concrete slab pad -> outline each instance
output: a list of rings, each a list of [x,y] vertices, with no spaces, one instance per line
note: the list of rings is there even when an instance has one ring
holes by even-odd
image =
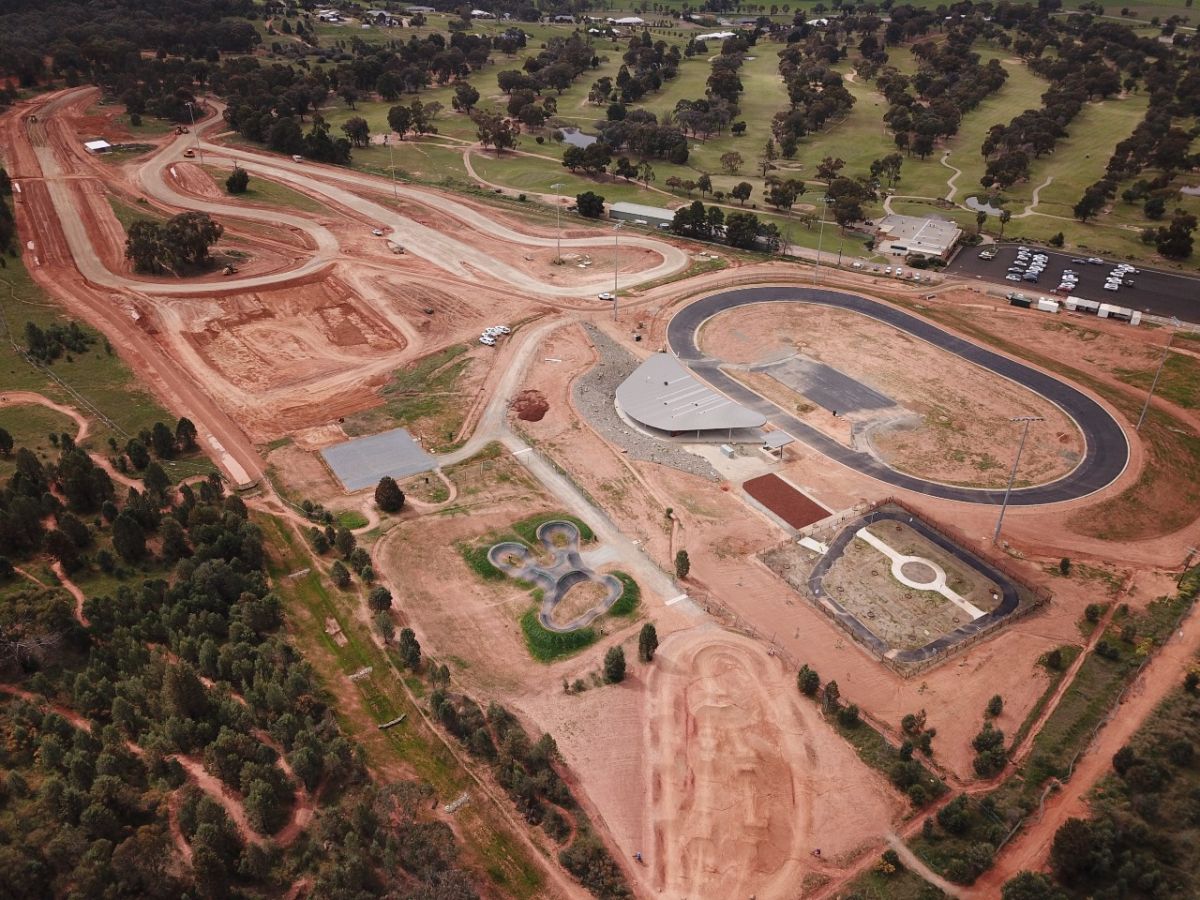
[[[421,448],[404,427],[352,440],[323,449],[321,454],[348,492],[374,486],[385,475],[400,479],[436,468],[436,459]]]

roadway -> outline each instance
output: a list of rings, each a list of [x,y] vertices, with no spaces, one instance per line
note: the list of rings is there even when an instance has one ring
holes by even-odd
[[[1134,286],[1125,286],[1114,292],[1103,289],[1105,278],[1120,260],[1106,257],[1104,265],[1071,262],[1092,255],[1082,251],[1076,254],[1053,252],[1044,247],[1030,248],[1049,255],[1045,271],[1037,283],[1005,281],[1005,276],[1016,257],[1017,244],[997,245],[997,256],[990,261],[978,259],[979,248],[964,248],[946,270],[949,274],[992,282],[1011,290],[1030,295],[1056,296],[1049,292],[1059,284],[1064,268],[1073,269],[1081,278],[1070,294],[1094,301],[1113,304],[1164,317],[1174,316],[1183,321],[1200,323],[1200,279],[1180,273],[1146,268],[1135,262],[1139,274],[1129,276]]]
[[[754,392],[722,371],[718,360],[705,357],[696,340],[701,325],[718,313],[745,305],[770,302],[793,302],[825,305],[867,315],[1021,385],[1056,404],[1076,423],[1085,439],[1084,457],[1071,472],[1050,483],[1013,489],[1009,503],[1024,506],[1063,502],[1087,496],[1109,485],[1121,475],[1129,461],[1129,446],[1123,429],[1102,405],[1076,388],[1041,371],[949,333],[927,321],[879,301],[847,293],[808,288],[775,286],[741,289],[710,295],[681,309],[668,324],[667,339],[670,348],[700,378],[738,402],[765,415],[769,421],[837,463],[889,485],[933,497],[969,503],[1000,504],[1004,491],[950,485],[906,474],[892,468],[870,454],[846,447]]]

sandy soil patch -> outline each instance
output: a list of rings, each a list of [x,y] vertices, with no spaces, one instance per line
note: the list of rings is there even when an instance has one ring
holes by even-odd
[[[608,595],[608,589],[606,585],[592,581],[584,581],[570,588],[553,610],[550,617],[553,622],[558,625],[563,625],[601,604]]]
[[[863,844],[880,838],[901,806],[893,793],[820,718],[815,705],[801,703],[792,674],[756,642],[712,628],[700,628],[673,637],[661,647],[648,680],[647,764],[650,793],[647,814],[653,839],[647,858],[655,891],[665,897],[791,897],[805,875],[853,855]],[[824,864],[810,855],[819,846]]]
[[[762,304],[725,312],[705,326],[701,339],[705,352],[731,363],[755,364],[797,353],[826,364],[875,389],[920,418],[919,426],[872,427],[871,416],[860,413],[849,414],[865,423],[871,446],[887,463],[901,470],[946,482],[1002,487],[1008,472],[1008,449],[1020,437],[1016,426],[1008,420],[1014,415],[1040,415],[1046,418],[1031,436],[1023,458],[1019,482],[1029,484],[1053,480],[1074,468],[1083,449],[1082,436],[1072,422],[1058,408],[1029,391],[870,318],[842,310],[786,304]],[[816,404],[782,385],[795,398],[785,408]]]

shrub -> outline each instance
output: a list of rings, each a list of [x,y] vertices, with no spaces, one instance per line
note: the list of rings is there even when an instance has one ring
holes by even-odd
[[[404,507],[405,497],[394,478],[385,475],[379,482],[376,488],[374,497],[376,505],[385,512],[392,513],[398,512]]]
[[[633,614],[640,601],[640,588],[635,580],[625,572],[614,572],[613,574],[622,584],[624,588],[621,594],[610,609],[609,614],[616,616],[629,616]]]
[[[626,663],[624,651],[620,645],[616,645],[608,650],[605,656],[603,669],[605,681],[611,684],[618,683],[624,680],[626,672]]]
[[[805,695],[810,697],[815,695],[820,686],[820,681],[818,673],[805,664],[799,669],[797,680],[799,690]]]

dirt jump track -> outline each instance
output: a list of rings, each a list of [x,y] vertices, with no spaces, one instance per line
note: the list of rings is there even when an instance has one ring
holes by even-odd
[[[705,357],[698,344],[698,333],[706,321],[724,311],[751,304],[779,302],[827,305],[871,317],[1016,383],[1054,403],[1072,419],[1085,437],[1085,453],[1075,469],[1053,482],[1014,489],[1008,502],[1014,505],[1040,505],[1074,500],[1097,492],[1115,481],[1124,471],[1131,455],[1125,431],[1105,408],[1082,391],[1039,370],[954,335],[925,320],[884,303],[851,293],[787,286],[763,286],[712,294],[681,309],[668,324],[667,344],[695,374],[735,400],[766,415],[768,420],[830,459],[891,486],[942,499],[971,503],[998,504],[1004,500],[1004,491],[955,486],[906,474],[890,467],[872,455],[846,447],[736,381],[721,369],[719,361]]]

